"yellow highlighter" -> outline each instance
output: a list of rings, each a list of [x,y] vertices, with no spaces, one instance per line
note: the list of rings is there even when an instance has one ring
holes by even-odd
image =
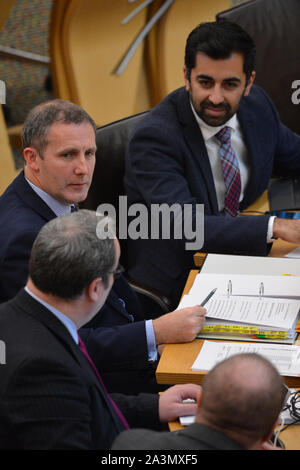
[[[300,277],[300,275],[298,275],[291,273],[282,273],[283,276],[289,276]]]

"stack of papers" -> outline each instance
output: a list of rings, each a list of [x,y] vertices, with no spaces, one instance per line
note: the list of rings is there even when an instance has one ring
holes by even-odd
[[[300,372],[300,346],[272,344],[260,344],[240,342],[236,343],[232,342],[215,342],[205,340],[201,349],[201,350],[192,366],[192,370],[197,371],[209,371],[218,363],[233,355],[243,353],[256,353],[268,359],[277,369],[281,375],[290,376],[299,376]]]
[[[178,308],[183,308],[189,306],[200,305],[203,300],[213,289],[217,288],[216,292],[207,303],[205,307],[207,311],[205,324],[198,337],[216,339],[235,339],[293,344],[297,336],[297,325],[300,308],[300,277],[241,275],[205,274],[199,273],[188,295],[183,296]]]

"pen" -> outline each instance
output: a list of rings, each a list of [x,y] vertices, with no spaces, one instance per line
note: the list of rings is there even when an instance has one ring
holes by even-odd
[[[204,306],[214,294],[216,292],[217,288],[214,288],[202,302],[200,305],[201,307],[205,307]]]

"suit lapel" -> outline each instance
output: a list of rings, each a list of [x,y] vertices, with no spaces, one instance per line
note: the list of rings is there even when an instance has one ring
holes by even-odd
[[[184,91],[180,96],[178,108],[178,113],[179,119],[183,127],[183,133],[186,143],[190,150],[196,162],[205,184],[211,208],[211,212],[216,214],[219,213],[215,186],[208,155],[204,140],[201,132],[193,114],[190,103],[188,93]]]
[[[33,298],[23,289],[17,295],[14,300],[13,300],[16,304],[25,314],[33,316],[49,330],[64,347],[89,377],[97,388],[102,399],[105,402],[110,414],[118,429],[120,428],[120,422],[108,399],[106,394],[102,388],[96,375],[88,361],[75,342],[66,328],[60,320],[44,306]]]
[[[21,172],[16,179],[14,183],[14,189],[18,195],[20,199],[24,201],[27,205],[31,207],[33,211],[37,213],[47,221],[52,220],[56,215],[50,208],[35,192],[30,186],[25,179],[24,172]]]
[[[241,210],[245,209],[253,201],[253,194],[257,194],[257,182],[261,180],[258,175],[260,170],[260,161],[264,161],[260,157],[260,151],[258,129],[254,124],[251,111],[247,103],[247,97],[243,97],[237,116],[241,127],[245,145],[247,149],[249,165],[250,165],[250,177],[245,191],[244,198],[241,204]]]

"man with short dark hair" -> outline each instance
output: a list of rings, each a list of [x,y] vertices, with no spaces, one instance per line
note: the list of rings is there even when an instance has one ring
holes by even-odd
[[[75,205],[85,199],[92,179],[95,162],[96,143],[94,122],[82,108],[65,100],[53,100],[37,106],[29,114],[24,123],[23,136],[25,167],[0,198],[0,271],[0,303],[13,298],[26,283],[28,275],[28,266],[32,244],[42,226],[47,222],[58,216],[71,212]],[[158,391],[165,388],[156,384],[155,371],[159,357],[157,347],[161,344],[193,340],[201,329],[204,319],[205,310],[198,306],[169,313],[153,320],[147,320],[135,294],[123,276],[118,276],[116,271],[114,285],[101,311],[93,320],[94,331],[90,329],[87,341],[87,347],[95,362],[100,364],[105,381],[110,391],[121,391],[125,393],[135,393],[139,391]]]
[[[267,443],[272,435],[284,403],[286,392],[282,378],[276,369],[269,361],[258,355],[245,353],[233,356],[216,365],[206,376],[202,385],[202,389],[198,397],[198,409],[196,414],[195,423],[182,430],[171,433],[159,433],[142,429],[125,431],[119,435],[111,448],[116,450],[133,449],[162,449],[167,450],[171,449],[228,450],[243,450],[271,448]]]
[[[114,439],[122,430],[143,425],[152,429],[160,429],[161,425],[178,416],[195,410],[195,405],[182,403],[183,398],[195,398],[201,387],[192,384],[168,389],[160,399],[158,394],[140,394],[135,397],[108,393],[102,378],[86,349],[84,331],[78,332],[81,327],[95,316],[104,303],[114,282],[114,274],[118,267],[120,252],[118,241],[114,236],[104,239],[99,237],[96,230],[99,220],[95,212],[84,210],[54,218],[42,227],[32,247],[28,282],[15,298],[0,306],[0,338],[5,342],[7,354],[6,364],[0,367],[0,415],[5,416],[5,424],[0,421],[1,449],[65,449],[108,449]],[[2,432],[4,425],[6,432]]]
[[[131,278],[157,290],[172,299],[177,304],[189,271],[194,265],[193,256],[196,251],[217,253],[267,256],[274,238],[279,238],[300,245],[300,222],[260,215],[238,217],[239,212],[244,210],[264,192],[273,173],[283,176],[300,174],[300,137],[285,127],[280,121],[274,105],[263,90],[254,85],[255,73],[255,46],[251,38],[239,25],[224,20],[215,22],[199,24],[189,35],[186,45],[184,73],[185,86],[171,93],[139,122],[129,144],[126,162],[125,187],[129,204],[144,203],[150,208],[152,204],[189,205],[192,209],[192,225],[195,239],[184,237],[180,240],[148,239],[129,240],[129,274]],[[204,229],[204,245],[187,250],[185,245],[194,241]],[[204,205],[204,220],[197,224],[196,204]]]

